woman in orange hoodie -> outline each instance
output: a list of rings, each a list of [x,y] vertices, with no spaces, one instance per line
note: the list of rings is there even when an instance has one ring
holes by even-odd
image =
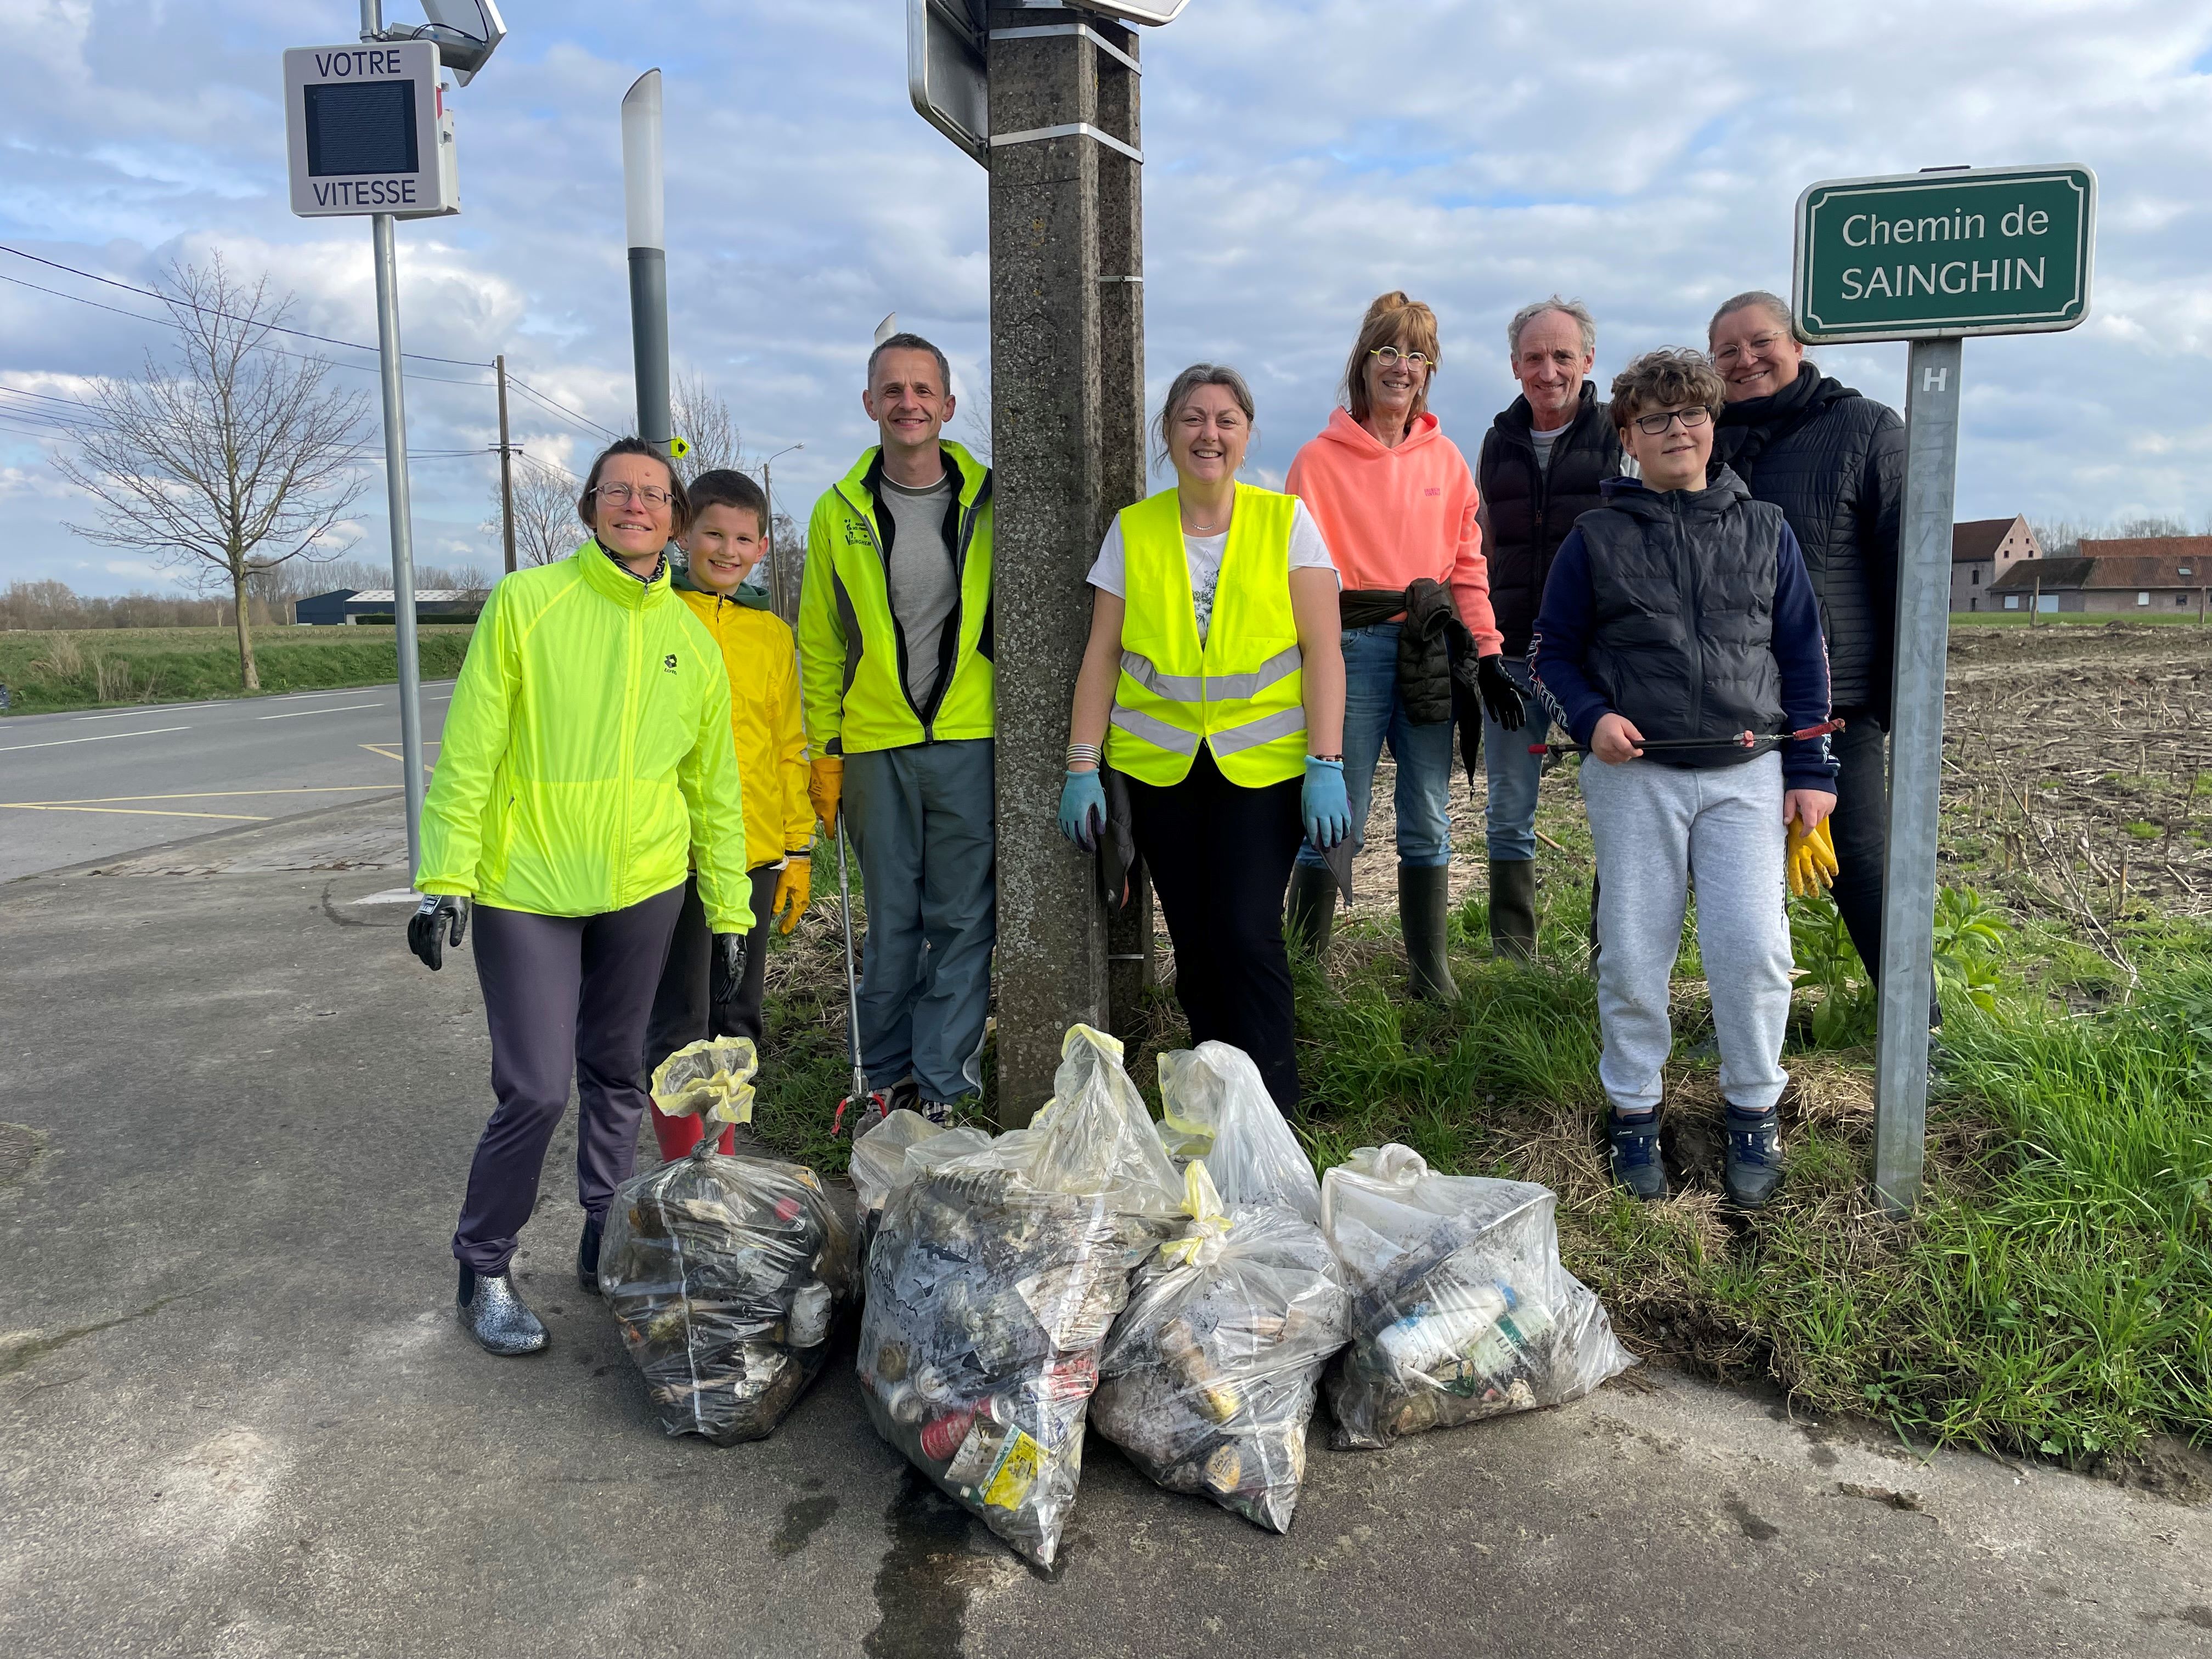
[[[1502,639],[1491,610],[1474,480],[1465,459],[1425,405],[1439,353],[1437,322],[1431,307],[1394,290],[1370,304],[1349,359],[1343,388],[1347,404],[1294,458],[1286,483],[1317,521],[1342,576],[1342,644],[1346,678],[1343,755],[1355,844],[1363,843],[1375,768],[1386,741],[1396,764],[1395,804],[1401,919],[1415,995],[1455,999],[1445,953],[1453,674],[1474,678],[1482,702],[1500,723],[1516,729],[1523,718],[1522,694],[1502,668]],[[1337,888],[1319,853],[1302,848],[1289,893],[1290,933],[1316,951],[1327,943]]]

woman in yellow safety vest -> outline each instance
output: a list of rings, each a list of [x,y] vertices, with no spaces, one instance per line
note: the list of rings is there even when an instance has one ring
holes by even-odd
[[[1092,628],[1076,688],[1059,823],[1072,842],[1091,851],[1106,822],[1101,758],[1127,781],[1132,834],[1158,892],[1175,946],[1177,994],[1195,1043],[1218,1039],[1245,1050],[1285,1112],[1298,1104],[1291,976],[1282,929],[1284,896],[1301,840],[1328,849],[1351,833],[1340,749],[1345,692],[1335,570],[1318,526],[1295,497],[1237,483],[1255,419],[1251,392],[1234,368],[1199,363],[1173,381],[1157,427],[1177,484],[1121,511],[1088,577],[1095,591]]]

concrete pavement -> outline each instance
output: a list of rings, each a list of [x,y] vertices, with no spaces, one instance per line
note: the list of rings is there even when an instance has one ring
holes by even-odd
[[[1419,1437],[1381,1455],[1315,1452],[1295,1531],[1275,1538],[1204,1502],[1159,1492],[1096,1436],[1057,1577],[1033,1574],[905,1468],[869,1429],[850,1372],[850,1343],[772,1440],[723,1450],[663,1436],[601,1304],[574,1286],[573,1126],[558,1139],[519,1271],[554,1335],[544,1355],[498,1362],[475,1349],[453,1321],[448,1233],[488,1095],[482,1007],[468,955],[432,976],[404,953],[392,869],[309,874],[328,834],[397,836],[389,804],[241,831],[135,861],[200,875],[41,876],[0,887],[0,1651],[23,1659],[88,1655],[1166,1655],[1988,1656],[2212,1654],[2212,1513],[2049,1470],[1954,1453],[1918,1459],[1880,1439],[1792,1421],[1782,1404],[1653,1373],[1568,1407]]]
[[[193,832],[268,820],[396,788],[401,785],[398,686],[388,684],[192,704],[156,704],[140,708],[14,717],[0,721],[0,881],[164,842]],[[421,696],[426,745],[440,736],[453,682],[426,682]]]

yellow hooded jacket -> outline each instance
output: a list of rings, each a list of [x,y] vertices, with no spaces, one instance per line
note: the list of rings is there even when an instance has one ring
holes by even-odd
[[[791,628],[771,611],[699,588],[680,574],[673,580],[676,592],[716,641],[728,677],[734,747],[741,775],[750,863],[756,867],[775,863],[783,854],[806,854],[811,850],[816,819],[806,793],[808,772],[794,638]]]
[[[751,928],[739,773],[732,745],[729,682],[713,640],[672,591],[665,568],[647,584],[618,564],[593,541],[562,562],[507,575],[495,586],[478,623],[452,701],[422,814],[417,891],[470,896],[481,903],[550,916],[608,914],[682,884],[694,864],[709,926],[718,934]]]

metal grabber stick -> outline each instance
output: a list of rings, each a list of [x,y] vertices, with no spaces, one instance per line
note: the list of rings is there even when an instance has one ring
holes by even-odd
[[[857,985],[846,843],[841,806],[835,827],[837,848],[841,910],[843,929],[845,968],[848,994],[848,1046],[852,1068],[852,1092],[849,1099],[857,1104],[865,1102],[869,1092],[861,1058],[857,1019]],[[830,1132],[834,1137],[842,1127],[842,1106]]]

